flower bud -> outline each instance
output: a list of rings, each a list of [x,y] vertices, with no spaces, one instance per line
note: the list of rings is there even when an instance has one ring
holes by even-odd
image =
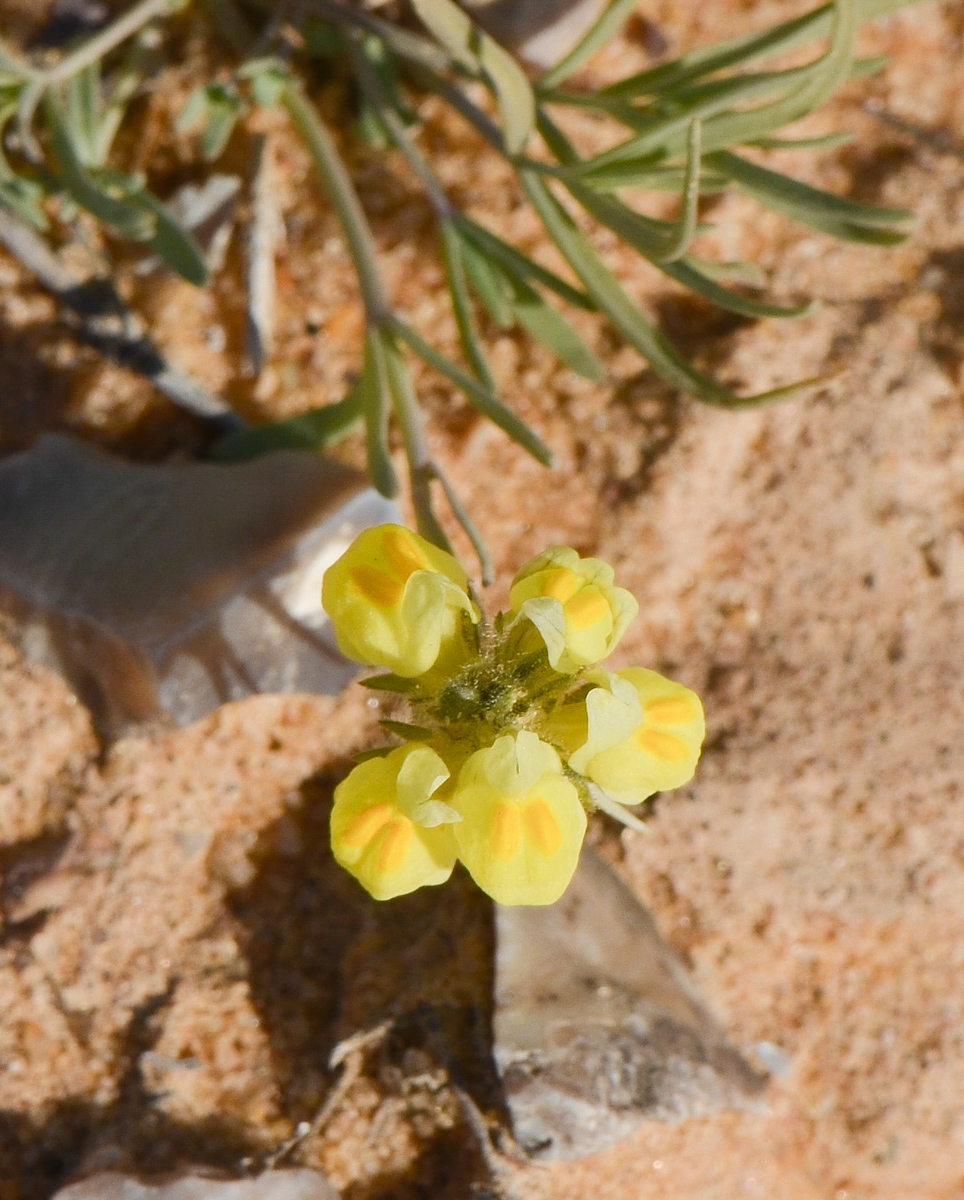
[[[335,801],[331,816],[331,842],[335,860],[350,872],[375,899],[383,900],[406,894],[422,886],[441,884],[450,876],[458,852],[450,824],[461,820],[459,813],[434,795],[450,776],[447,766],[433,750],[423,745],[405,745],[384,756],[359,763],[335,790]]]
[[[477,884],[501,905],[543,905],[552,903],[563,894],[574,872],[586,827],[586,815],[574,786],[564,777],[557,753],[530,731],[499,736],[491,747],[475,752],[464,764],[451,803],[463,820],[452,828],[460,857]]]
[[[638,603],[629,592],[614,585],[614,571],[608,564],[593,558],[580,558],[576,551],[567,547],[552,547],[523,567],[516,576],[510,590],[511,611],[531,622],[546,645],[550,666],[563,673],[571,673],[600,661],[609,655],[638,611]]]
[[[454,558],[408,529],[395,525],[382,525],[363,531],[325,574],[321,601],[331,620],[339,649],[349,658],[368,665],[379,666],[409,679],[423,674],[437,664],[452,667],[464,658],[463,613],[475,623],[477,615],[467,593],[467,576]]]

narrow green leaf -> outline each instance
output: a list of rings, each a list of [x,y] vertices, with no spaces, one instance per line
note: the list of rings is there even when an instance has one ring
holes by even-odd
[[[850,78],[854,80],[871,77],[881,72],[888,66],[890,59],[888,55],[878,55],[854,60],[850,69]]]
[[[540,78],[536,89],[541,92],[556,87],[579,69],[618,32],[628,18],[637,8],[639,0],[613,0],[574,48],[558,63]]]
[[[384,497],[393,498],[398,495],[399,485],[390,457],[388,443],[388,424],[390,409],[390,390],[384,351],[379,330],[370,328],[366,334],[363,372],[359,385],[359,400],[365,422],[368,472],[373,485]]]
[[[700,191],[701,137],[701,123],[697,118],[691,122],[687,145],[687,155],[681,201],[681,210],[677,230],[670,238],[668,243],[657,255],[656,261],[661,264],[675,262],[684,256],[697,230],[698,218],[698,204]]]
[[[883,245],[900,243],[907,236],[894,226],[905,226],[913,220],[914,215],[903,210],[859,203],[823,191],[752,163],[733,153],[720,151],[709,156],[709,163],[759,202],[801,222],[840,238]]]
[[[704,127],[704,152],[725,148],[736,143],[750,141],[774,132],[801,118],[825,103],[848,77],[853,58],[857,28],[858,0],[835,0],[833,8],[833,23],[829,46],[823,56],[815,62],[816,68],[783,98],[748,112],[723,113],[707,121]]]
[[[201,152],[204,159],[209,162],[216,160],[224,150],[244,107],[242,100],[232,89],[219,85],[210,85],[207,89],[207,113],[200,141]]]
[[[475,326],[466,275],[466,266],[462,239],[452,221],[447,219],[440,222],[440,234],[446,278],[463,352],[472,369],[482,385],[492,392],[496,390]]]
[[[527,195],[538,213],[548,233],[593,298],[627,342],[635,348],[664,380],[707,404],[728,408],[745,408],[805,394],[820,382],[811,380],[743,399],[695,369],[685,358],[644,316],[601,262],[588,241],[549,190],[543,179],[533,172],[522,171],[520,178]]]
[[[520,273],[514,271],[503,263],[487,258],[470,243],[464,244],[466,266],[474,289],[494,322],[506,330],[518,322],[538,341],[578,374],[597,381],[605,377],[604,369],[572,325],[533,288]]]
[[[580,173],[581,181],[598,193],[612,193],[627,189],[654,191],[680,194],[685,182],[685,173],[683,167],[655,165],[651,156],[641,160],[627,160],[590,172]],[[717,193],[727,189],[728,179],[708,168],[705,159],[701,166],[701,194],[706,195]]]
[[[363,419],[359,391],[357,384],[342,401],[311,410],[298,416],[252,428],[241,429],[224,437],[214,445],[210,457],[218,461],[242,462],[279,450],[300,450],[318,452],[336,443],[357,430]]]
[[[4,94],[0,92],[0,205],[38,232],[47,232],[50,224],[43,207],[43,202],[47,195],[47,189],[39,182],[29,178],[18,176],[12,169],[3,152],[3,138],[5,127],[18,110],[19,89],[11,89]]]
[[[826,35],[833,23],[833,4],[826,3],[810,12],[760,33],[739,36],[723,43],[693,51],[674,60],[619,81],[603,90],[603,95],[629,100],[645,95],[669,95],[677,88],[685,86],[695,80],[729,68],[744,67],[763,58],[782,54],[802,43]],[[859,18],[862,22],[890,15],[904,8],[913,6],[921,0],[861,0]]]
[[[588,379],[599,382],[605,378],[605,369],[570,323],[532,288],[521,281],[516,281],[516,292],[513,304],[513,310],[520,324],[538,341],[575,372]]]
[[[385,360],[388,382],[397,422],[403,437],[409,469],[410,498],[416,518],[416,530],[430,542],[449,553],[454,553],[451,543],[435,512],[430,484],[440,477],[424,442],[423,421],[403,350],[399,343],[396,328],[382,327],[379,332]]]
[[[666,140],[666,134],[676,130],[689,119],[706,119],[750,102],[786,93],[821,69],[819,59],[804,65],[784,70],[731,76],[680,89],[670,100],[659,99],[642,107],[590,93],[554,93],[546,99],[552,103],[604,112],[638,134],[629,144],[633,148],[624,152],[624,157],[639,157],[645,153],[657,151]]]
[[[513,326],[515,319],[510,300],[510,291],[505,273],[497,270],[496,263],[491,260],[470,241],[466,241],[464,248],[464,262],[474,290],[492,321],[502,330],[508,330]]]
[[[67,80],[64,86],[64,116],[78,159],[88,168],[97,167],[103,165],[98,156],[98,131],[101,103],[101,77],[99,63],[95,62]]]
[[[414,679],[398,676],[391,673],[387,673],[360,680],[361,686],[377,691],[382,691],[400,694],[408,694],[418,689],[418,682]]]
[[[657,262],[656,264],[666,275],[725,310],[753,319],[762,318],[774,318],[795,319],[809,314],[816,307],[810,302],[795,306],[784,306],[753,299],[724,287],[703,271],[699,270],[692,259],[687,257],[677,262]]]
[[[466,69],[481,75],[486,81],[496,99],[506,148],[510,155],[520,154],[525,148],[535,126],[536,106],[534,94],[525,73],[513,57],[475,24],[452,0],[412,0],[413,7],[423,23],[456,61]]]
[[[413,352],[459,388],[477,410],[500,428],[534,457],[545,465],[552,465],[553,455],[537,435],[519,417],[491,392],[486,389],[437,351],[409,326],[397,319],[393,324],[396,333],[410,348]]]
[[[126,189],[121,186],[117,174],[103,174],[109,182],[103,187],[86,169],[77,154],[65,122],[58,99],[49,91],[44,98],[44,114],[50,138],[51,149],[59,172],[58,182],[76,204],[133,241],[146,241],[153,237],[156,227],[156,218],[149,208],[130,199]]]
[[[137,195],[137,200],[155,215],[155,233],[148,243],[152,251],[165,262],[172,271],[197,287],[203,287],[208,281],[209,273],[201,250],[192,235],[174,218],[169,209],[144,188]]]
[[[454,219],[461,233],[485,255],[501,263],[508,269],[515,272],[529,281],[540,284],[573,306],[588,310],[592,309],[593,305],[585,293],[574,287],[556,274],[528,257],[487,229],[461,214],[456,214]]]
[[[742,260],[727,260],[720,262],[712,261],[693,254],[687,256],[685,261],[714,282],[741,286],[761,290],[767,286],[768,276],[758,264]]]
[[[825,55],[804,66],[783,71],[736,77],[704,84],[681,96],[669,111],[647,118],[645,111],[638,120],[636,136],[587,161],[581,170],[592,171],[619,162],[658,153],[675,157],[683,152],[684,138],[689,119],[699,117],[703,122],[703,145],[706,152],[740,142],[753,141],[800,118],[824,102],[848,75],[856,31],[855,12],[856,0],[835,0],[833,36]],[[733,106],[759,94],[765,94],[775,89],[783,93],[774,101],[749,110],[734,110]]]
[[[847,144],[853,140],[853,134],[847,131],[806,138],[783,138],[772,136],[761,137],[750,144],[763,149],[781,150],[826,149],[834,148]]]
[[[0,205],[39,233],[46,233],[51,225],[42,206],[47,193],[42,185],[32,180],[11,175],[0,177]]]

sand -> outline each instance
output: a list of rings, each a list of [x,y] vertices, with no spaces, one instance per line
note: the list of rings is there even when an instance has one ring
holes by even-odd
[[[707,252],[761,262],[781,299],[815,296],[820,308],[797,323],[731,321],[686,298],[606,237],[597,243],[632,293],[700,363],[747,392],[823,373],[834,378],[811,399],[743,414],[709,410],[670,392],[595,320],[581,323],[611,374],[602,387],[579,380],[520,335],[494,334],[494,364],[509,401],[553,447],[560,465],[547,473],[424,371],[417,372],[436,454],[457,481],[496,558],[495,606],[525,557],[559,541],[609,560],[642,608],[612,663],[652,665],[700,690],[708,713],[708,743],[695,783],[653,805],[650,835],[597,830],[741,1049],[768,1042],[781,1069],[764,1112],[645,1127],[619,1147],[582,1163],[536,1168],[505,1163],[502,1185],[521,1199],[694,1200],[951,1200],[964,1194],[964,796],[964,160],[882,123],[861,108],[869,97],[907,121],[960,138],[964,123],[964,11],[931,2],[864,33],[862,50],[893,56],[886,74],[851,86],[809,128],[851,127],[852,144],[820,155],[782,152],[785,170],[848,195],[915,210],[913,237],[897,250],[841,246],[732,197],[708,206]],[[331,862],[325,836],[332,787],[376,734],[376,714],[357,687],[338,699],[257,696],[182,730],[153,728],[103,745],[63,681],[4,644],[0,658],[0,896],[0,1198],[39,1200],[81,1172],[107,1167],[159,1171],[187,1163],[257,1167],[328,1099],[325,1122],[284,1161],[322,1169],[348,1198],[463,1197],[489,1173],[451,1087],[440,1044],[486,1106],[479,1056],[491,990],[490,910],[464,878],[390,905],[375,905]],[[127,282],[170,354],[252,415],[283,416],[338,396],[358,357],[361,328],[348,261],[314,192],[302,151],[279,128],[278,149],[288,237],[280,266],[280,345],[260,382],[244,377],[237,271],[203,294],[162,278]],[[9,451],[46,429],[69,429],[142,460],[197,449],[200,434],[139,381],[75,348],[13,260],[0,257],[0,432]],[[353,150],[394,298],[444,347],[454,348],[454,324],[440,297],[429,213],[401,165]],[[518,205],[507,173],[441,115],[427,138],[455,195],[527,247],[542,247],[534,217]],[[648,13],[677,49],[783,17],[782,3],[691,5],[665,0]],[[595,63],[590,78],[610,78],[647,60],[639,22]],[[340,1068],[327,1066],[333,1046],[360,1033]],[[145,121],[162,129],[168,101],[159,96]],[[173,96],[188,69],[169,72]]]

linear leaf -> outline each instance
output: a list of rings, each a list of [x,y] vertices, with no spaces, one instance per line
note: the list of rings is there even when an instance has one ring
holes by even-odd
[[[522,171],[520,178],[527,195],[538,213],[548,233],[593,298],[627,342],[635,348],[664,380],[707,404],[734,409],[753,407],[780,399],[787,399],[807,393],[821,381],[807,381],[754,396],[741,398],[695,369],[676,348],[646,319],[598,257],[588,241],[549,190],[543,179],[532,171]]]
[[[64,114],[78,158],[88,168],[103,165],[98,156],[98,130],[101,101],[100,93],[101,79],[99,63],[95,62],[67,80],[64,89]]]
[[[772,136],[761,137],[751,144],[763,149],[783,150],[826,149],[835,148],[849,143],[853,138],[853,134],[849,130],[825,135],[803,138],[783,138]]]
[[[894,244],[907,236],[893,227],[906,225],[913,220],[913,215],[905,210],[864,204],[831,194],[750,162],[735,154],[721,151],[709,156],[710,163],[736,183],[740,188],[763,204],[806,224],[846,239],[868,241],[872,244]]]
[[[692,259],[688,257],[673,263],[659,262],[655,264],[668,276],[721,308],[752,319],[763,318],[799,318],[812,312],[815,306],[810,302],[795,306],[784,306],[753,299],[726,288],[703,271],[699,270]]]
[[[49,91],[44,99],[44,113],[50,138],[50,144],[59,172],[58,182],[77,204],[125,236],[136,241],[151,240],[156,228],[156,218],[149,208],[133,200],[120,183],[120,177],[110,174],[109,181],[104,187],[88,172],[77,154],[66,125],[63,112],[57,99]]]
[[[489,258],[470,241],[466,240],[464,247],[464,261],[473,289],[492,321],[503,331],[511,328],[515,319],[510,301],[506,275],[498,270],[496,262]]]
[[[209,272],[202,252],[192,235],[174,218],[169,209],[148,191],[144,189],[137,194],[138,201],[152,212],[156,218],[155,231],[148,243],[152,251],[166,263],[168,267],[182,278],[198,287],[204,286],[208,282]]]
[[[536,112],[535,97],[526,75],[514,58],[493,39],[472,22],[470,18],[450,0],[411,0],[417,15],[448,52],[465,68],[482,76],[494,94],[499,111],[506,148],[511,156],[523,152],[535,126]]]
[[[684,256],[697,231],[698,221],[698,206],[700,190],[701,148],[701,122],[695,118],[691,123],[688,137],[686,166],[681,198],[681,210],[676,231],[672,234],[668,243],[657,255],[657,260],[660,264],[675,262]]]
[[[320,451],[336,443],[355,431],[363,420],[358,384],[340,402],[321,407],[288,419],[237,431],[218,441],[212,449],[211,456],[214,460],[236,462],[245,461],[280,450]]]
[[[589,30],[563,59],[541,77],[537,84],[537,90],[541,92],[553,88],[568,78],[581,67],[616,34],[638,5],[638,0],[611,0],[611,2]]]
[[[390,391],[383,345],[378,329],[369,329],[366,334],[363,372],[358,388],[359,400],[365,423],[368,473],[375,488],[385,497],[394,498],[399,492],[398,480],[390,457],[388,445],[388,424],[390,409]]]
[[[491,391],[495,391],[495,385],[476,330],[466,275],[465,249],[459,233],[451,220],[447,219],[440,222],[440,233],[446,278],[463,352],[480,382]]]
[[[545,465],[552,465],[553,455],[534,431],[498,398],[437,351],[409,326],[397,320],[393,322],[393,329],[415,354],[452,382],[462,391],[477,410],[500,428],[534,457]]]
[[[605,369],[572,325],[531,287],[520,281],[516,281],[516,293],[513,305],[513,310],[518,320],[532,336],[575,372],[588,379],[599,382],[605,378]]]
[[[588,310],[594,307],[585,293],[574,287],[553,272],[537,263],[485,228],[461,214],[456,214],[455,221],[465,237],[486,255],[497,260],[510,270],[514,270],[529,281],[540,284],[574,306]]]
[[[619,81],[603,90],[603,94],[628,100],[644,95],[669,95],[676,88],[725,69],[745,66],[762,58],[781,54],[806,41],[826,35],[833,22],[833,4],[827,3],[817,9],[760,33],[744,35],[714,46],[698,49],[669,62]],[[861,0],[859,19],[865,21],[887,16],[918,3],[922,0]]]

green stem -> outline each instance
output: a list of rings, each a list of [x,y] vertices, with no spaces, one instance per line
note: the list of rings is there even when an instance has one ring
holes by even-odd
[[[401,151],[421,183],[429,200],[439,220],[443,221],[455,216],[455,210],[436,176],[411,139],[396,109],[387,95],[380,79],[366,56],[357,34],[351,34],[348,39],[355,71],[363,90],[396,148]]]
[[[172,0],[142,0],[137,5],[52,67],[40,73],[40,81],[43,87],[50,87],[62,82],[102,58],[122,42],[137,32],[151,21],[173,7]]]
[[[369,326],[377,326],[391,320],[391,304],[378,266],[376,249],[367,220],[350,176],[339,155],[332,137],[300,83],[293,80],[283,90],[281,101],[309,152],[318,177],[342,229],[358,279]]]

